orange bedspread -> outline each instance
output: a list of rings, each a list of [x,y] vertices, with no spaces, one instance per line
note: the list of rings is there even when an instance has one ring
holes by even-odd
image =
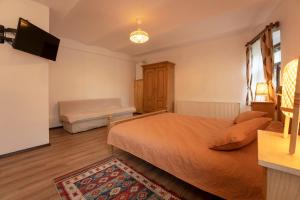
[[[258,166],[257,153],[257,143],[255,142],[239,150],[226,152],[210,150],[208,146],[218,134],[222,134],[222,130],[232,125],[231,121],[189,116],[185,116],[171,113],[164,113],[119,124],[113,127],[110,131],[108,137],[108,143],[132,154],[203,190],[217,195],[227,199],[263,199],[263,192],[265,176],[264,168]]]

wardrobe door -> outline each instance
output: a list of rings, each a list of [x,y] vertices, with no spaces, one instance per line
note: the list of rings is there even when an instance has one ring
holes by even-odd
[[[155,110],[162,110],[167,108],[167,84],[168,74],[167,67],[160,67],[156,68],[156,78],[157,82],[156,87],[156,106]]]
[[[156,103],[156,72],[155,68],[145,68],[143,72],[144,74],[144,108],[144,112],[150,112],[155,111]]]

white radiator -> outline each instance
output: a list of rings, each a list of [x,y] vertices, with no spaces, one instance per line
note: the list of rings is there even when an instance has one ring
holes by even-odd
[[[208,117],[212,118],[227,119],[233,120],[240,112],[240,103],[217,102],[207,102],[187,101],[177,101],[175,107],[175,112],[180,114],[189,115]]]

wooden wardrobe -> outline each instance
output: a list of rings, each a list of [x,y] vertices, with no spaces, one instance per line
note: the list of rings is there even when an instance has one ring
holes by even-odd
[[[138,79],[140,80],[135,80],[134,85],[134,102],[136,110],[136,113],[143,113],[143,79]]]
[[[175,64],[167,61],[164,62],[144,65],[143,66],[143,111],[144,113],[167,109],[170,113],[174,111],[174,68]]]

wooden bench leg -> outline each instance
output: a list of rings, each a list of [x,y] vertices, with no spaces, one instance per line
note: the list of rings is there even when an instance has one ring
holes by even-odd
[[[114,146],[112,145],[110,145],[110,150],[112,155],[114,155]]]

